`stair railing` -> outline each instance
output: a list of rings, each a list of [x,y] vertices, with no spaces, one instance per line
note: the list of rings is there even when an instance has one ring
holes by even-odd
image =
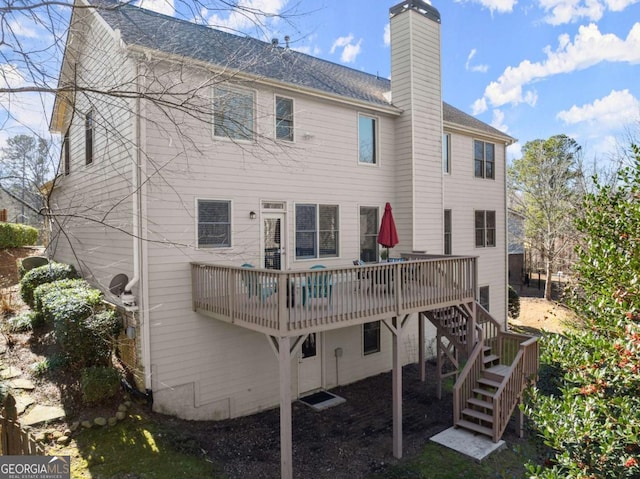
[[[511,364],[510,369],[496,392],[494,403],[493,441],[496,442],[500,439],[506,428],[510,418],[516,406],[521,400],[523,391],[531,381],[535,381],[537,374],[539,359],[539,347],[537,337],[531,337],[520,343],[519,350]],[[506,335],[511,335],[511,333],[502,333]]]
[[[523,391],[530,381],[535,380],[539,364],[539,347],[537,338],[503,331],[500,325],[483,306],[476,303],[476,312],[478,340],[456,382],[453,389],[454,403],[454,427],[462,420],[462,412],[467,402],[471,397],[484,368],[483,353],[485,347],[489,347],[500,356],[500,363],[511,366],[495,394],[494,403],[493,439],[496,443],[504,432],[515,407],[521,399]]]
[[[462,411],[468,399],[472,397],[474,388],[475,388],[484,368],[482,359],[483,353],[483,330],[480,325],[476,325],[478,340],[459,376],[453,388],[454,426],[457,426],[462,417]]]

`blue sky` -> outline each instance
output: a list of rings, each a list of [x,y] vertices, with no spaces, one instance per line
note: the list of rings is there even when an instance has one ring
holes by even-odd
[[[510,148],[510,157],[520,157],[520,147],[528,141],[561,133],[570,135],[583,146],[587,158],[605,158],[627,131],[640,121],[640,0],[432,0],[442,17],[442,54],[443,100],[517,138],[519,142]],[[281,22],[270,23],[268,34],[281,38],[290,35],[292,48],[364,71],[390,77],[388,29],[388,9],[397,2],[382,0],[302,0],[296,3],[283,0],[258,0],[251,3],[274,12],[295,12],[303,14],[291,25]],[[209,21],[216,25],[236,25],[230,16],[218,15]]]
[[[640,0],[432,0],[442,17],[442,67],[444,100],[517,138],[519,142],[510,148],[509,157],[519,158],[521,146],[528,141],[561,133],[574,137],[585,149],[586,157],[604,159],[628,130],[640,125]],[[383,0],[238,0],[248,8],[289,16],[289,22],[275,16],[261,20],[264,26],[258,32],[248,16],[200,9],[200,15],[211,25],[231,28],[267,40],[277,36],[282,43],[288,34],[292,48],[350,67],[386,77],[390,76],[390,54],[388,34],[388,10],[398,2]],[[46,133],[52,102],[51,94],[4,95],[0,94],[0,104],[12,113],[8,120],[1,111],[0,146],[7,137],[20,132],[26,124],[35,133]],[[133,0],[144,7],[170,14],[193,16],[195,1],[171,0]],[[20,65],[4,54],[0,61],[0,87],[29,85],[28,75],[20,75]],[[13,29],[22,45],[45,45],[39,25],[24,22],[24,17],[13,22]],[[49,71],[58,74],[55,64]],[[198,5],[213,2],[200,0]]]

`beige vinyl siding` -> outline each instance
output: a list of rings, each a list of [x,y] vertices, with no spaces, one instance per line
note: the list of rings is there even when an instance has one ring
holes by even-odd
[[[401,234],[410,239],[410,244],[404,250],[425,250],[431,252],[441,249],[442,236],[432,225],[441,223],[442,185],[441,165],[442,107],[440,73],[440,25],[411,10],[391,18],[392,78],[393,102],[404,111],[396,124],[396,143],[403,146],[396,150],[398,166],[396,180],[398,195],[396,222]]]
[[[452,251],[454,255],[478,255],[478,286],[490,286],[490,311],[497,320],[505,323],[506,287],[506,249],[505,238],[506,218],[504,186],[505,182],[505,145],[495,139],[456,132],[451,132],[451,174],[444,176],[444,208],[452,209]],[[473,143],[475,139],[495,143],[495,179],[475,178],[474,170]],[[475,246],[475,231],[474,214],[476,210],[496,211],[496,246],[480,248]]]
[[[378,112],[333,104],[297,94],[256,87],[258,129],[262,136],[257,142],[236,143],[214,138],[210,124],[185,117],[179,119],[179,128],[149,104],[145,105],[148,119],[145,123],[147,171],[161,170],[164,174],[151,177],[146,183],[147,233],[152,242],[147,244],[149,268],[149,311],[154,397],[159,409],[190,417],[209,414],[221,417],[241,415],[278,405],[278,377],[277,360],[264,336],[211,320],[191,312],[190,261],[206,261],[239,265],[249,262],[259,266],[260,248],[261,200],[284,201],[287,207],[284,234],[287,244],[287,264],[294,269],[321,263],[328,266],[349,264],[359,257],[359,208],[361,204],[378,206],[382,212],[386,201],[394,202],[394,137],[393,118]],[[295,259],[295,203],[339,204],[340,257],[300,261]],[[232,220],[232,247],[218,249],[196,249],[196,201],[200,199],[231,200]],[[378,121],[378,164],[373,167],[358,165],[358,113],[375,116]],[[276,93],[293,98],[295,103],[295,143],[273,142],[273,108]],[[346,371],[344,378],[351,381],[390,367],[387,352],[375,358],[363,358],[360,352],[353,371]],[[337,334],[352,339],[361,351],[359,327]],[[200,72],[194,72],[193,83],[207,82]],[[178,404],[185,396],[192,397],[190,405]],[[201,92],[203,101],[211,97],[209,89]],[[258,220],[249,219],[250,210],[258,213]],[[170,186],[163,180],[169,174],[172,180]],[[357,362],[363,363],[363,371],[358,371]],[[296,385],[295,367],[291,378]]]
[[[52,243],[52,252],[56,260],[73,264],[80,269],[85,277],[106,290],[114,274],[125,273],[132,277],[132,186],[131,175],[134,134],[133,130],[132,101],[111,96],[80,92],[75,93],[75,106],[70,127],[70,175],[58,177],[52,196],[52,204],[57,217],[54,227],[62,227],[67,235],[59,235]],[[89,11],[77,11],[78,22],[71,48],[77,55],[77,80],[97,90],[132,88],[132,64],[126,60],[111,34]],[[89,110],[93,111],[94,124],[93,141],[93,164],[85,165],[85,115]]]

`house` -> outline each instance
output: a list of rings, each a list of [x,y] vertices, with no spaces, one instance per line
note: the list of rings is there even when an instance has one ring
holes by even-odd
[[[188,419],[226,419],[281,406],[282,477],[291,476],[291,400],[393,369],[394,455],[402,455],[401,365],[424,360],[430,349],[457,365],[459,352],[470,359],[462,375],[475,382],[484,368],[477,329],[485,329],[484,340],[506,345],[507,292],[505,150],[514,139],[441,101],[440,13],[422,0],[410,0],[391,7],[391,81],[293,51],[286,44],[241,37],[109,0],[94,0],[94,8],[74,9],[50,128],[64,136],[60,174],[53,189],[51,207],[56,228],[49,247],[52,257],[72,264],[127,312],[126,354],[138,388],[152,394],[154,410]],[[400,242],[390,252],[405,262],[380,262],[381,250],[376,238],[385,203],[391,203]],[[494,438],[502,433],[497,424],[477,427]],[[501,410],[507,421],[517,401],[515,395]]]

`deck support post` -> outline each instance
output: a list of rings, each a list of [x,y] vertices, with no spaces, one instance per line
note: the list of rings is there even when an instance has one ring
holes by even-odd
[[[291,362],[290,337],[278,337],[279,372],[280,396],[280,417],[281,479],[293,479],[292,454],[292,415],[291,374]]]
[[[418,323],[419,345],[418,351],[419,357],[418,361],[420,365],[420,378],[421,382],[426,382],[425,347],[425,317],[423,313],[418,313]]]
[[[395,458],[402,458],[402,443],[403,439],[402,428],[402,374],[401,347],[402,327],[399,323],[398,317],[393,317],[392,321],[393,343],[393,349],[392,353],[393,357],[392,387],[393,403],[393,454]]]

